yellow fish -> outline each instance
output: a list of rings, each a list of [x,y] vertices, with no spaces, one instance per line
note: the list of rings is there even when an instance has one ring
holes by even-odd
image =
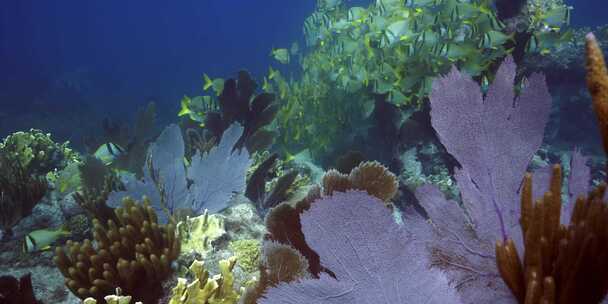
[[[62,227],[57,229],[45,229],[37,230],[33,231],[26,235],[24,240],[23,247],[23,252],[34,252],[48,250],[53,243],[59,239],[63,237],[70,236],[71,232],[66,230],[65,227]]]
[[[289,64],[290,60],[290,55],[289,50],[285,49],[286,48],[282,48],[280,49],[273,49],[271,53],[271,54],[274,58],[276,60],[282,64]]]

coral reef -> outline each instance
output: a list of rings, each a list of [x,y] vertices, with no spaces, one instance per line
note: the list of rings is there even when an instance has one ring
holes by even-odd
[[[397,177],[377,162],[363,162],[351,171],[350,175],[341,174],[336,170],[330,170],[322,177],[322,187],[313,186],[306,197],[294,205],[284,202],[271,209],[265,219],[268,234],[265,238],[291,246],[300,252],[308,261],[310,273],[316,276],[323,270],[317,253],[309,247],[301,230],[300,214],[309,209],[313,202],[325,196],[331,195],[337,192],[343,192],[354,189],[365,191],[381,200],[386,204],[396,194],[398,186]]]
[[[235,290],[232,271],[236,263],[236,258],[219,261],[220,274],[210,278],[209,272],[205,270],[203,261],[194,261],[189,269],[196,280],[189,283],[186,279],[180,278],[177,284],[173,289],[171,298],[168,304],[195,304],[199,303],[236,304],[240,298],[241,290]]]
[[[345,193],[339,192],[316,201],[301,217],[302,229],[310,246],[320,255],[322,265],[329,269],[329,273],[322,273],[318,279],[303,279],[289,283],[281,283],[267,290],[258,303],[262,304],[281,303],[424,303],[461,303],[454,287],[450,285],[448,279],[442,271],[430,268],[428,253],[411,232],[395,223],[390,210],[384,207],[381,200],[362,191],[349,191]]]
[[[509,303],[512,297],[506,285],[500,280],[494,259],[494,244],[497,239],[513,238],[515,244],[521,244],[521,235],[512,231],[518,226],[519,208],[517,201],[521,179],[533,155],[540,146],[551,103],[551,99],[542,76],[538,75],[530,77],[524,89],[516,99],[513,84],[516,68],[513,60],[507,59],[498,70],[495,81],[490,85],[484,97],[478,84],[456,70],[435,82],[431,96],[431,117],[433,125],[447,151],[456,158],[461,167],[455,169],[455,177],[462,199],[462,204],[449,200],[435,186],[425,185],[416,189],[415,195],[432,225],[428,225],[422,218],[406,218],[403,222],[410,222],[411,229],[420,229],[419,238],[428,239],[427,245],[434,266],[446,272],[449,279],[459,286],[458,291],[466,303],[495,301]]]
[[[119,222],[108,221],[106,229],[97,219],[93,221],[96,246],[88,239],[81,243],[68,242],[65,248],[56,248],[55,262],[66,279],[66,286],[76,295],[81,298],[93,297],[100,302],[106,294],[110,294],[118,287],[138,301],[142,301],[146,303],[155,303],[162,295],[161,283],[172,273],[171,262],[180,254],[180,242],[173,224],[158,225],[156,215],[150,204],[149,200],[145,199],[142,205],[131,199],[125,199],[122,207],[115,210]]]

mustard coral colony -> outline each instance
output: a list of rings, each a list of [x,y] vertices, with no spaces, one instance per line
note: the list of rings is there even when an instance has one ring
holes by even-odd
[[[180,243],[173,224],[158,225],[156,215],[146,198],[142,204],[130,199],[125,199],[122,207],[115,210],[119,222],[108,221],[106,228],[98,220],[94,220],[94,231],[95,247],[90,240],[86,240],[82,243],[68,242],[65,248],[57,248],[54,260],[66,279],[66,286],[76,295],[81,298],[93,297],[100,302],[105,295],[112,294],[117,287],[138,301],[143,301],[147,303],[155,303],[162,295],[162,288],[161,283],[172,273],[171,262],[176,259],[180,252]]]

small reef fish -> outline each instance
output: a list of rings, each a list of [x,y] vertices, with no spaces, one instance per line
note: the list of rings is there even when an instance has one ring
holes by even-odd
[[[273,49],[271,54],[274,58],[274,59],[283,64],[289,64],[290,60],[290,55],[289,50],[285,49],[286,48],[283,48],[279,49]]]
[[[105,164],[108,165],[112,163],[124,150],[119,146],[113,143],[107,143],[103,144],[98,148],[94,154],[94,156],[100,160]]]
[[[65,227],[62,227],[57,229],[46,229],[36,230],[31,232],[25,236],[23,244],[23,252],[31,252],[44,251],[50,249],[50,247],[54,242],[63,237],[71,235],[71,232],[66,230]]]
[[[224,84],[224,79],[220,78],[211,79],[207,74],[204,74],[203,77],[204,84],[203,85],[203,90],[206,91],[210,89],[213,89],[217,96],[219,96],[223,90]]]

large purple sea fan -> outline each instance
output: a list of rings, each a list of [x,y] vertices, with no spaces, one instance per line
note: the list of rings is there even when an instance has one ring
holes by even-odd
[[[288,284],[284,283],[267,291],[263,299],[258,302],[264,304],[288,303],[293,304],[327,304],[331,303],[350,304],[376,303],[380,304],[433,303],[462,303],[455,290],[448,284],[448,280],[440,270],[430,268],[428,254],[423,244],[415,240],[412,234],[394,222],[391,212],[382,201],[361,191],[350,191],[345,193],[337,192],[333,195],[316,201],[309,210],[303,213],[301,217],[302,228],[307,242],[320,256],[322,265],[334,274],[335,278],[323,273],[319,279],[310,279]]]
[[[447,201],[436,187],[427,185],[417,189],[416,196],[426,211],[433,227],[427,246],[432,255],[433,264],[446,272],[461,294],[465,303],[516,303],[498,273],[495,260],[495,241],[510,238],[514,240],[522,253],[522,239],[518,221],[520,213],[518,190],[530,160],[541,144],[551,104],[551,100],[543,75],[534,74],[524,84],[521,93],[516,99],[513,86],[516,68],[512,58],[507,58],[497,72],[495,80],[484,97],[477,83],[454,68],[449,74],[435,81],[430,97],[432,124],[442,143],[462,166],[456,169],[455,177],[462,196],[462,206],[453,201]]]

